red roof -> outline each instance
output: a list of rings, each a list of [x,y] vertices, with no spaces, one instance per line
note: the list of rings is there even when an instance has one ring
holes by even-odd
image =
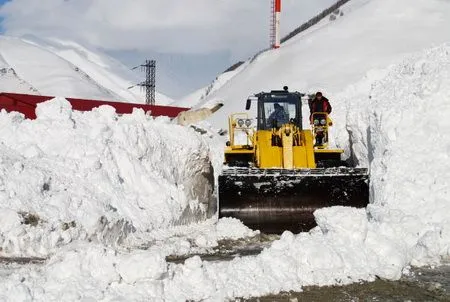
[[[167,106],[151,105],[118,102],[72,98],[66,98],[71,104],[73,109],[79,111],[89,111],[102,105],[109,105],[115,108],[118,114],[123,114],[132,113],[134,108],[140,108],[147,112],[152,116],[167,116],[171,118],[174,118],[181,112],[189,110],[189,108]],[[4,109],[9,112],[14,111],[20,112],[24,114],[26,118],[32,119],[36,119],[35,109],[37,104],[55,98],[51,96],[32,95],[0,92],[0,110]]]

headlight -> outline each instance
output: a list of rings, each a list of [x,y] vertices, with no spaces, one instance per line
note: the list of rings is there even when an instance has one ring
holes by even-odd
[[[315,126],[319,125],[319,120],[317,119],[314,120],[314,124]]]
[[[252,123],[252,120],[250,119],[246,119],[245,122],[246,127],[250,127]]]
[[[237,123],[239,127],[242,127],[244,125],[245,121],[242,119],[237,119]]]
[[[325,119],[321,119],[321,122],[320,120],[321,125],[325,125],[326,124],[326,120]]]

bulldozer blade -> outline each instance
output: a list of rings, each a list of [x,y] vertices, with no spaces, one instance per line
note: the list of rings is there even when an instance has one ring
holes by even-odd
[[[367,169],[361,168],[341,168],[291,170],[273,169],[233,168],[225,169],[218,179],[219,193],[219,217],[233,217],[241,220],[244,224],[253,229],[259,229],[262,233],[279,234],[286,230],[296,233],[309,230],[316,225],[313,214],[316,209],[338,205],[362,208],[367,206],[369,202],[369,178]]]

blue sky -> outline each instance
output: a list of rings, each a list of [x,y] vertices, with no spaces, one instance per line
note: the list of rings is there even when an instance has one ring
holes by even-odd
[[[0,33],[3,33],[2,23],[3,19],[2,15],[1,17],[0,15]],[[10,0],[0,0],[0,6],[1,6],[6,2]]]
[[[0,25],[0,32],[12,36],[23,36],[32,35],[39,38],[51,37],[74,41],[85,46],[101,49],[131,67],[139,64],[146,59],[157,59],[157,83],[159,91],[173,98],[178,98],[207,85],[220,73],[239,60],[245,60],[256,52],[269,46],[269,32],[270,0],[133,0],[134,6],[123,0],[78,0],[74,1],[52,0],[0,0],[0,15],[4,18]],[[283,0],[283,9],[281,23],[283,35],[338,0]]]

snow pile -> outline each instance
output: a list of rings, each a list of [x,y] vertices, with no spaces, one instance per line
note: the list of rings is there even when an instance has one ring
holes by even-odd
[[[130,115],[117,116],[112,107],[102,106],[90,112],[71,111],[70,102],[58,98],[38,105],[36,120],[24,120],[21,114],[0,112],[0,198],[1,202],[0,221],[0,243],[2,254],[15,255],[46,255],[54,248],[78,239],[98,240],[107,244],[120,244],[132,233],[147,232],[155,229],[204,219],[209,215],[213,186],[213,171],[209,158],[209,149],[199,134],[191,129],[171,124],[164,118],[153,119],[137,109]]]
[[[188,253],[193,251],[190,241],[194,241],[200,247],[200,242],[211,245],[217,245],[217,239],[241,238],[248,235],[253,236],[258,234],[241,225],[238,221],[231,219],[219,220],[219,224],[211,219],[196,225],[178,226],[164,230],[154,230],[150,236],[156,239],[159,232],[161,242],[153,242],[145,250],[135,249],[130,252],[122,251],[94,243],[76,241],[57,250],[53,256],[42,266],[34,265],[26,265],[3,271],[0,266],[0,273],[4,278],[0,285],[0,300],[8,300],[8,296],[23,301],[58,301],[91,300],[96,301],[103,300],[125,300],[129,301],[152,300],[172,300],[166,288],[174,285],[165,284],[172,278],[175,265],[166,263],[165,257],[175,251]],[[199,282],[195,275],[191,282]],[[194,260],[186,260],[187,265]],[[193,258],[198,260],[197,256]]]
[[[316,215],[323,216],[318,220],[324,223],[323,230],[319,229],[311,233],[302,233],[297,235],[287,232],[269,248],[256,257],[237,258],[229,262],[214,263],[202,262],[197,259],[192,259],[183,265],[174,268],[174,277],[166,286],[169,299],[174,301],[189,299],[199,300],[208,299],[212,301],[235,297],[258,296],[281,291],[300,290],[303,285],[326,285],[338,283],[343,284],[350,283],[352,279],[348,277],[353,274],[356,279],[370,280],[374,278],[370,273],[372,267],[368,264],[373,263],[370,254],[355,252],[364,246],[364,241],[367,231],[367,220],[364,210],[339,208],[337,209],[325,209],[318,211]],[[198,280],[208,280],[209,287],[198,288],[193,294],[191,287],[195,282],[194,277]],[[352,220],[326,219],[337,213],[341,216],[349,216]]]
[[[218,220],[216,217],[200,222],[187,225],[181,225],[163,229],[156,229],[143,235],[132,248],[138,248],[156,251],[167,256],[183,256],[191,254],[203,254],[214,253],[216,247],[217,249],[221,240],[236,240],[245,238],[247,239],[259,235],[260,231],[254,231],[243,225],[239,220],[231,218],[222,218]]]
[[[450,254],[450,173],[448,162],[450,152],[450,140],[447,134],[450,130],[450,122],[448,118],[450,111],[450,45],[445,45],[415,55],[392,67],[385,78],[374,83],[370,96],[356,96],[348,100],[349,107],[359,108],[358,114],[352,114],[351,108],[347,117],[347,128],[353,133],[352,141],[358,142],[354,152],[362,164],[370,163],[371,171],[373,203],[369,212],[372,217],[380,222],[380,233],[387,231],[386,226],[390,227],[391,236],[400,240],[413,255],[408,255],[415,265],[439,262],[439,256]],[[369,122],[368,131],[355,131],[366,127]]]
[[[32,265],[24,266],[8,272],[8,279],[0,283],[0,299],[6,301],[99,301],[105,299],[120,301],[125,300],[129,301],[146,300],[162,296],[163,288],[161,279],[167,274],[167,267],[164,259],[161,254],[142,251],[131,254],[122,254],[118,255],[116,251],[93,244],[83,243],[78,242],[71,245],[70,249],[61,249],[45,266],[45,275],[41,275]]]

